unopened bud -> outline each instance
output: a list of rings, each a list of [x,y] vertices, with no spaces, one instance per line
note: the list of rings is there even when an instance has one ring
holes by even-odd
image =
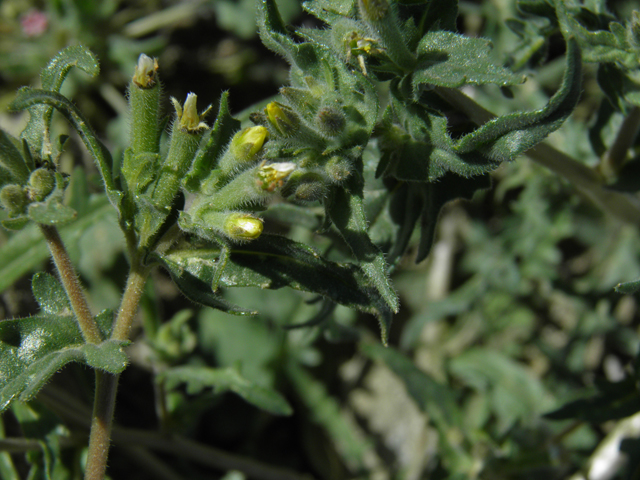
[[[28,195],[31,200],[40,202],[44,200],[46,196],[52,192],[55,186],[55,177],[53,172],[45,168],[38,168],[31,173],[29,180]]]
[[[142,53],[139,57],[132,80],[139,88],[152,88],[156,83],[157,79],[158,63],[157,59],[154,59]]]
[[[325,166],[325,170],[331,179],[336,183],[340,183],[346,180],[352,173],[351,168],[351,164],[346,158],[335,156],[329,160]]]
[[[316,119],[318,125],[324,134],[333,137],[339,135],[344,131],[346,121],[344,115],[340,109],[332,106],[325,106],[319,110]]]
[[[270,102],[265,109],[268,121],[274,127],[277,132],[286,137],[293,135],[298,129],[300,121],[295,112],[290,108],[277,102]]]
[[[236,159],[244,161],[251,161],[257,154],[261,150],[264,143],[268,137],[268,130],[262,126],[255,126],[253,127],[249,127],[235,134],[231,142],[230,148],[233,155]]]
[[[297,166],[295,163],[289,162],[284,162],[280,163],[262,164],[258,171],[258,185],[264,190],[271,192],[283,186],[286,179],[292,172],[296,170]]]
[[[173,96],[171,99],[175,109],[180,128],[185,131],[193,133],[199,133],[209,128],[207,124],[203,121],[211,108],[211,105],[202,113],[198,115],[197,108],[197,94],[189,93],[183,107]]]
[[[261,234],[263,230],[263,224],[261,220],[248,214],[234,213],[228,216],[224,224],[224,231],[231,239],[240,241],[257,239]]]
[[[23,187],[14,184],[4,186],[0,191],[0,203],[4,209],[8,211],[11,216],[17,215],[23,212],[25,207],[28,203],[27,195]]]
[[[372,21],[379,21],[383,19],[387,15],[390,8],[388,0],[359,0],[361,14],[365,20]]]

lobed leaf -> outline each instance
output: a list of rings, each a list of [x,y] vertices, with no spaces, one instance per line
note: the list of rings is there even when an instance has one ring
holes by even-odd
[[[164,382],[165,388],[171,390],[182,384],[186,384],[186,393],[192,395],[199,394],[205,390],[212,389],[215,394],[219,394],[230,391],[238,395],[248,402],[261,409],[276,415],[291,415],[293,411],[290,405],[282,395],[273,389],[262,386],[252,382],[245,377],[235,368],[214,368],[202,366],[181,366],[168,369],[157,376],[157,381]]]
[[[415,91],[424,84],[455,88],[465,85],[473,85],[496,84],[505,86],[523,83],[525,79],[523,75],[518,75],[503,67],[499,66],[491,54],[492,44],[488,39],[472,38],[448,31],[434,31],[426,34],[420,41],[417,51],[419,58],[418,64],[412,77],[412,84]]]

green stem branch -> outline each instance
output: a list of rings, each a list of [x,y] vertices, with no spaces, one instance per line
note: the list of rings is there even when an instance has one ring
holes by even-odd
[[[599,166],[600,173],[606,178],[616,178],[620,170],[626,159],[627,153],[633,144],[640,128],[640,107],[634,107],[628,115],[624,119],[619,129],[614,142],[604,156]]]
[[[66,292],[83,336],[86,342],[97,344],[102,342],[102,336],[90,310],[84,293],[72,263],[56,227],[41,224],[40,228],[46,240],[61,281]]]
[[[105,475],[113,420],[119,375],[113,375],[96,369],[95,375],[96,379],[94,406],[91,424],[87,465],[85,473],[85,480],[103,480]],[[119,311],[114,323],[111,334],[111,339],[124,341],[128,340],[130,329],[143,293],[148,271],[143,265],[139,256],[134,254],[131,259],[131,268]]]

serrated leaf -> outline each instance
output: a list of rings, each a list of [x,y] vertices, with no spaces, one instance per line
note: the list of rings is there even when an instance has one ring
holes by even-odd
[[[59,280],[52,275],[44,272],[39,272],[34,275],[32,279],[32,291],[34,296],[40,307],[45,314],[56,315],[67,315],[71,314],[72,310],[69,300],[65,291]]]
[[[196,154],[190,170],[186,176],[184,182],[186,189],[191,192],[196,192],[199,190],[201,181],[208,176],[215,166],[216,162],[234,133],[240,129],[241,123],[231,115],[228,103],[229,92],[223,92],[220,101],[218,113],[214,124],[208,135],[206,140]]]
[[[77,67],[94,77],[99,73],[99,62],[93,53],[83,46],[71,46],[60,51],[50,62],[40,75],[42,90],[58,93],[67,75],[72,67]],[[20,136],[27,140],[34,153],[46,158],[43,151],[43,143],[45,139],[49,140],[49,133],[51,118],[53,110],[53,105],[29,105],[30,120]],[[49,152],[54,155],[60,152]]]
[[[390,312],[384,301],[368,279],[356,266],[347,264],[338,264],[324,259],[308,246],[283,237],[264,234],[257,239],[245,245],[233,245],[230,250],[230,255],[222,274],[217,271],[221,248],[202,247],[170,250],[159,260],[177,274],[189,275],[198,280],[201,288],[208,287],[208,294],[212,296],[211,287],[213,279],[219,275],[219,286],[224,287],[258,287],[268,289],[276,289],[287,287],[302,291],[320,294],[340,304],[376,315],[380,321],[384,342],[390,322]]]
[[[633,294],[640,290],[640,279],[633,281],[629,282],[621,283],[615,286],[615,291],[622,294]]]
[[[19,111],[37,105],[43,104],[57,109],[75,128],[89,152],[95,161],[105,185],[107,194],[114,207],[120,203],[121,192],[117,191],[111,173],[112,159],[109,151],[96,136],[83,116],[76,106],[65,97],[59,93],[24,87],[18,91],[17,96],[8,108],[14,111]]]
[[[465,85],[473,85],[496,84],[505,86],[523,83],[525,79],[523,75],[515,74],[507,69],[499,66],[491,54],[492,44],[488,40],[468,37],[448,31],[428,32],[421,40],[417,50],[419,61],[412,78],[412,83],[414,90],[425,84],[456,88]]]
[[[15,183],[21,185],[25,185],[29,177],[29,169],[22,155],[9,135],[0,129],[0,188],[8,183]]]
[[[164,382],[165,388],[171,390],[182,384],[186,384],[186,393],[192,395],[199,394],[206,390],[212,389],[214,393],[219,394],[229,391],[235,393],[248,402],[261,409],[276,415],[290,415],[294,412],[284,397],[275,390],[258,385],[243,377],[237,369],[231,368],[214,368],[199,366],[183,366],[169,369],[161,373],[157,378],[160,381]]]
[[[45,240],[37,225],[32,224],[23,230],[11,236],[9,240],[0,246],[0,292],[12,285],[17,279],[36,268],[49,257],[49,251]],[[60,227],[59,231],[66,245],[74,245],[85,230],[106,217],[115,217],[115,211],[104,195],[95,195],[85,199],[85,210],[74,222]]]
[[[6,320],[0,323],[0,411],[4,410],[13,400],[28,401],[44,386],[51,376],[70,362],[79,362],[115,374],[123,371],[128,361],[126,354],[122,348],[125,343],[109,340],[97,345],[93,344],[85,344],[80,330],[74,317],[57,315],[41,315],[22,319]],[[95,318],[104,333],[110,328],[112,314],[103,314]]]

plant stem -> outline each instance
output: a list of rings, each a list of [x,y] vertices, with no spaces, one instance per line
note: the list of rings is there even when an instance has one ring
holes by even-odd
[[[626,222],[634,224],[640,224],[640,208],[625,194],[604,188],[602,178],[600,174],[565,154],[545,143],[541,143],[525,152],[527,156],[569,181],[577,190],[603,210]],[[437,87],[435,90],[438,95],[459,110],[463,112],[476,124],[481,125],[494,118],[495,115],[458,90],[449,88]]]
[[[84,293],[72,263],[56,227],[40,224],[40,228],[46,240],[50,250],[52,258],[56,266],[61,281],[69,299],[83,336],[86,342],[97,344],[102,342],[102,336],[90,310]]]
[[[603,157],[598,167],[602,175],[608,179],[617,177],[626,158],[628,151],[633,144],[640,128],[640,108],[635,106],[624,119],[618,131],[615,141]]]
[[[95,374],[96,382],[94,402],[94,408],[92,416],[87,465],[85,473],[85,480],[103,480],[105,475],[113,420],[119,375],[113,375],[96,369]],[[130,329],[140,300],[143,293],[148,271],[142,264],[140,255],[132,255],[130,272],[122,299],[120,308],[112,329],[111,339],[124,341],[128,340]]]

